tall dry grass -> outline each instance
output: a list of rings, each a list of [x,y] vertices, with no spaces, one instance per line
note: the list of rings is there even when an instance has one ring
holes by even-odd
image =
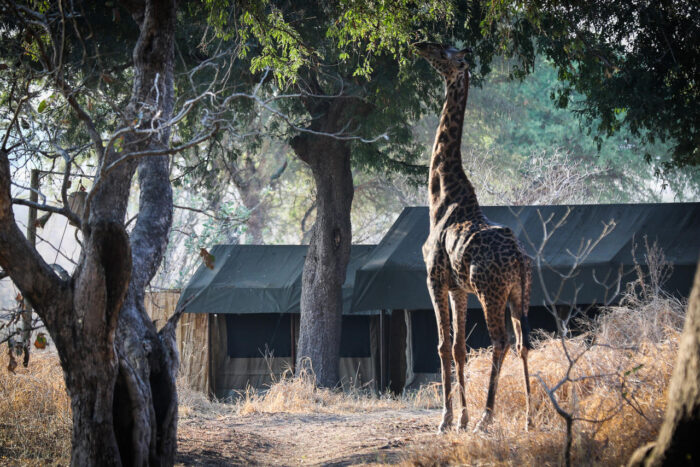
[[[570,379],[555,393],[559,404],[575,417],[573,455],[574,465],[623,465],[636,447],[655,438],[662,421],[666,402],[666,391],[675,360],[684,317],[682,303],[674,298],[658,294],[644,300],[632,299],[624,301],[623,305],[606,310],[585,334],[565,341],[571,356],[581,356],[572,368]],[[551,388],[565,376],[570,364],[566,357],[560,339],[544,338],[536,342],[529,355],[532,390],[532,406],[534,426],[528,433],[524,431],[524,397],[521,361],[512,354],[505,359],[500,379],[494,422],[488,434],[450,434],[437,443],[415,447],[404,462],[411,465],[477,464],[482,465],[562,465],[564,460],[562,452],[565,441],[565,422],[556,412],[540,380]],[[491,363],[490,349],[471,353],[467,368],[467,405],[472,420],[478,419],[484,406]]]
[[[32,355],[29,367],[18,366],[14,374],[7,371],[8,359],[5,347],[0,357],[0,464],[39,464],[56,463],[66,465],[70,460],[71,420],[70,400],[66,394],[62,371],[56,354],[46,351],[35,351]]]
[[[354,387],[343,391],[316,387],[313,375],[309,373],[303,374],[298,377],[293,377],[291,371],[287,371],[270,386],[268,390],[262,392],[251,389],[244,391],[236,403],[236,409],[239,414],[244,415],[255,413],[275,413],[279,412],[296,413],[342,413],[378,410],[397,409],[406,406],[403,402],[387,393],[378,395],[369,390]]]
[[[570,352],[581,356],[572,373],[573,382],[566,383],[556,395],[561,405],[580,419],[600,421],[596,422],[578,420],[575,424],[574,463],[578,465],[622,465],[636,447],[654,438],[661,423],[666,402],[666,389],[675,360],[683,318],[683,303],[669,297],[655,294],[643,299],[628,299],[622,306],[610,309],[597,320],[586,334],[566,341]],[[493,426],[488,434],[453,433],[408,447],[404,463],[415,465],[476,464],[487,465],[560,465],[566,426],[553,407],[537,377],[551,387],[565,374],[569,365],[559,340],[544,336],[536,342],[529,359],[531,376],[534,427],[527,433],[523,430],[525,398],[522,387],[522,366],[512,353],[506,358],[501,376]],[[70,404],[65,392],[62,373],[55,354],[35,352],[28,369],[19,367],[16,374],[7,373],[7,355],[0,354],[0,463],[23,464],[66,463],[70,455]],[[364,390],[334,391],[315,387],[312,378],[291,378],[288,374],[263,392],[247,390],[235,404],[226,404],[209,400],[203,395],[179,385],[180,417],[215,423],[222,417],[270,412],[307,413],[333,413],[424,408],[440,408],[440,386],[432,383],[404,396],[376,395]],[[471,352],[467,368],[467,404],[472,423],[479,417],[484,406],[491,363],[490,350]]]

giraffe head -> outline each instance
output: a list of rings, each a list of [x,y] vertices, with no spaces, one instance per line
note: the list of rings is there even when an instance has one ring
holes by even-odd
[[[471,51],[468,49],[459,50],[453,47],[435,43],[423,42],[414,44],[417,54],[426,59],[445,79],[450,80],[462,75],[468,73],[468,65],[466,57]]]

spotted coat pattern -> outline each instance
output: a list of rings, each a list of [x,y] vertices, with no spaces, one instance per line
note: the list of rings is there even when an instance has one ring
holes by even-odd
[[[468,421],[465,392],[466,328],[467,297],[469,293],[475,294],[482,306],[493,347],[493,359],[485,410],[475,430],[486,429],[492,419],[499,375],[503,360],[510,345],[506,329],[505,308],[509,303],[516,343],[516,351],[522,360],[526,395],[525,420],[526,430],[530,422],[530,391],[527,358],[529,344],[527,318],[531,280],[531,262],[511,229],[492,223],[483,215],[474,189],[463,169],[460,148],[469,82],[468,64],[465,57],[468,51],[431,43],[422,43],[415,46],[418,54],[425,58],[446,80],[446,97],[437,131],[430,164],[429,182],[430,234],[422,250],[427,269],[428,285],[438,324],[438,349],[441,365],[444,409],[439,431],[444,432],[452,423],[451,365],[454,358],[457,377],[456,391],[461,405],[458,429],[466,428]],[[452,342],[450,346],[450,317],[452,321]]]

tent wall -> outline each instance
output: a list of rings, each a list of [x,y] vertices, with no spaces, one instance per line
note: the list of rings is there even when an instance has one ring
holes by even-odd
[[[210,375],[212,391],[219,398],[234,397],[248,388],[263,390],[286,374],[293,372],[292,339],[298,339],[298,314],[257,313],[253,314],[208,314],[210,323]],[[345,390],[351,387],[375,387],[377,367],[377,350],[376,315],[343,316],[343,333],[341,339],[341,356],[339,366],[341,381]]]
[[[207,394],[212,393],[209,378],[209,320],[207,315],[183,313],[178,324],[178,330],[180,361],[179,375],[187,386],[194,390]]]
[[[298,340],[299,326],[298,314],[262,313],[240,315],[189,313],[183,313],[176,329],[176,336],[180,358],[180,376],[186,385],[195,390],[221,398],[228,397],[247,388],[264,389],[288,371],[293,371],[294,361],[291,342]],[[379,380],[379,316],[358,315],[343,317],[343,334],[341,340],[340,376],[344,389],[355,387],[376,388]],[[157,327],[162,327],[175,310],[180,295],[179,291],[148,292],[146,300],[146,311]]]
[[[189,313],[183,313],[176,329],[176,340],[180,357],[180,366],[179,375],[187,386],[193,389],[208,394],[210,390],[209,381],[209,321],[207,315],[197,315]],[[146,312],[154,323],[157,329],[161,328],[175,311],[180,295],[180,290],[150,292],[146,294],[145,305]]]

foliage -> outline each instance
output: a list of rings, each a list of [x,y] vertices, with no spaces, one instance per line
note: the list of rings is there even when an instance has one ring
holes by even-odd
[[[662,168],[700,165],[700,89],[697,84],[700,62],[700,24],[696,21],[700,13],[700,4],[692,0],[652,2],[602,1],[583,2],[566,0],[509,2],[502,0],[495,3],[489,17],[499,20],[516,16],[524,17],[533,27],[532,39],[537,41],[538,49],[550,59],[556,68],[563,86],[551,96],[558,106],[564,109],[571,104],[573,92],[578,92],[586,98],[575,103],[574,107],[590,128],[596,132],[595,139],[600,145],[602,138],[618,133],[623,126],[645,143],[669,142],[671,159],[666,161],[657,159],[652,152],[646,153],[646,161],[653,161]]]
[[[205,0],[209,23],[216,28],[217,35],[227,41],[236,40],[240,45],[237,52],[240,58],[250,58],[250,70],[254,73],[268,69],[272,70],[280,85],[296,82],[300,67],[308,65],[313,61],[315,52],[306,45],[295,28],[285,18],[280,6],[268,0],[255,0],[239,2],[232,2],[228,0]],[[249,57],[253,42],[256,42],[255,53]]]
[[[454,21],[454,2],[434,0],[427,2],[408,0],[390,0],[375,2],[369,2],[358,0],[340,0],[339,5],[339,18],[328,28],[327,35],[336,41],[337,45],[342,51],[337,58],[341,60],[350,60],[352,55],[359,56],[353,75],[371,79],[374,70],[373,65],[377,57],[387,55],[398,62],[400,67],[404,68],[409,65],[409,58],[411,54],[410,44],[429,37],[428,26],[437,22],[449,25]]]
[[[475,152],[482,158],[481,164],[499,166],[510,175],[504,184],[517,184],[519,178],[526,175],[520,168],[531,163],[533,155],[545,153],[550,157],[558,152],[568,153],[570,159],[600,172],[593,181],[598,187],[600,197],[587,202],[627,202],[660,200],[658,185],[668,183],[674,196],[682,200],[696,197],[700,186],[700,177],[697,170],[690,168],[683,170],[669,170],[663,179],[655,179],[653,169],[644,161],[643,154],[651,154],[657,162],[669,162],[668,152],[672,144],[644,142],[644,138],[623,127],[613,135],[597,143],[591,138],[575,112],[570,109],[559,109],[552,106],[549,96],[560,88],[554,65],[544,57],[538,57],[537,65],[529,76],[518,82],[509,81],[510,66],[508,61],[495,60],[493,70],[485,79],[482,86],[471,90],[465,118],[463,141],[464,154]],[[572,91],[570,95],[571,102],[581,103],[585,97]],[[426,135],[423,141],[427,148],[433,135]]]

